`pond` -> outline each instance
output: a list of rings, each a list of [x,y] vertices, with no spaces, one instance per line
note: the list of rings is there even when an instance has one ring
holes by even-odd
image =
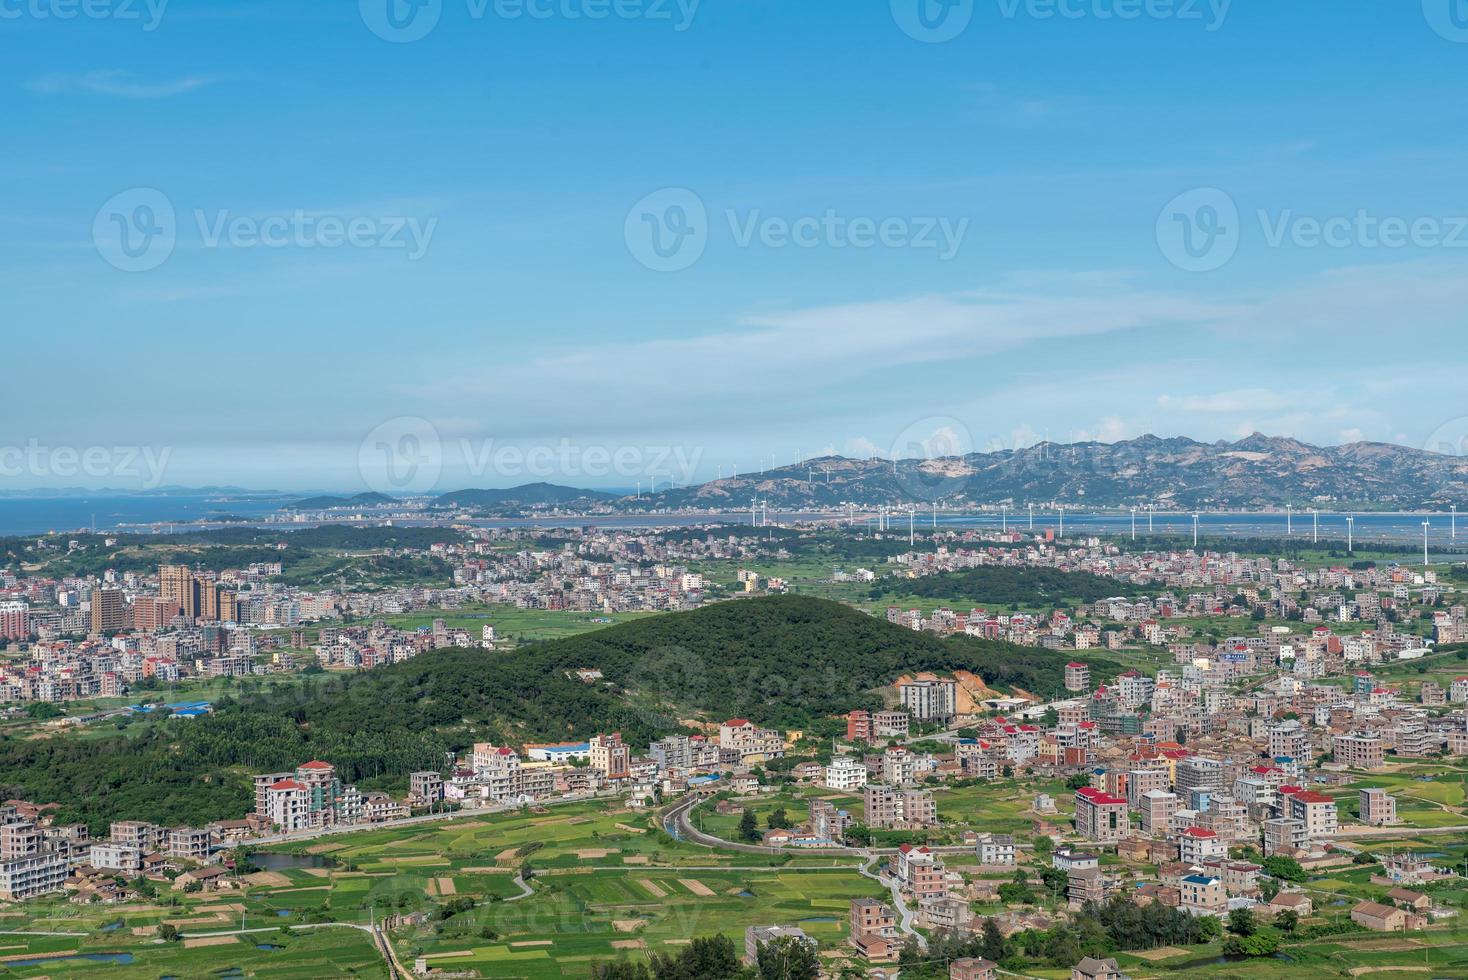
[[[5,967],[26,967],[47,966],[77,961],[84,961],[128,965],[134,962],[133,954],[123,952],[113,953],[91,953],[44,957],[22,960],[11,960],[6,962]]]
[[[1265,957],[1252,957],[1241,954],[1231,955],[1227,954],[1205,959],[1192,960],[1179,964],[1168,964],[1168,971],[1178,971],[1208,966],[1215,966],[1233,964],[1253,960],[1271,960],[1289,963],[1294,963],[1294,957],[1282,952],[1277,952]]]
[[[324,868],[332,866],[332,862],[324,855],[265,852],[258,852],[247,855],[247,861],[264,870],[277,872],[294,869]]]

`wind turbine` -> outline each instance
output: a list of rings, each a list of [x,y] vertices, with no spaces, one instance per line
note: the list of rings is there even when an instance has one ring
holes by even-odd
[[[1134,505],[1131,509],[1131,540],[1135,543],[1137,536],[1137,509]]]
[[[1034,503],[1028,504],[1029,512],[1029,530],[1033,531],[1034,527]]]
[[[1457,509],[1456,504],[1453,504],[1451,508],[1452,514],[1451,539],[1455,541],[1456,539],[1456,515]]]
[[[1001,505],[1001,519],[1002,533],[1007,534],[1007,505]]]
[[[1058,506],[1059,516],[1059,522],[1058,537],[1063,539],[1064,535],[1064,506]]]
[[[1346,521],[1348,529],[1348,553],[1353,553],[1353,531],[1355,518],[1352,516],[1347,516]]]
[[[1287,536],[1292,536],[1292,505],[1287,505]]]
[[[1424,566],[1429,566],[1430,564],[1428,545],[1428,540],[1430,525],[1428,520],[1422,521],[1423,533]]]
[[[909,516],[909,542],[910,548],[915,544],[915,507],[908,506]]]
[[[1199,540],[1199,523],[1200,515],[1196,513],[1192,514],[1193,524],[1193,546],[1196,550],[1198,546]]]
[[[1319,526],[1318,519],[1318,510],[1313,508],[1311,510],[1313,526],[1313,533],[1312,544],[1318,544],[1319,537],[1318,530]]]
[[[1155,504],[1148,504],[1148,531],[1149,535],[1153,533],[1154,526],[1153,521],[1155,510]]]

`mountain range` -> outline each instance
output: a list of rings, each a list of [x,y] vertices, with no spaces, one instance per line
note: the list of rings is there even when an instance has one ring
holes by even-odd
[[[848,501],[859,506],[911,504],[949,506],[1039,503],[1046,502],[1089,507],[1156,506],[1160,508],[1278,508],[1319,504],[1350,505],[1362,508],[1433,507],[1468,500],[1468,457],[1441,454],[1394,444],[1359,442],[1325,448],[1256,433],[1238,441],[1209,443],[1148,435],[1122,442],[1042,443],[1028,448],[933,459],[854,459],[831,455],[760,473],[739,475],[620,502],[623,507],[747,509],[755,497],[777,508],[839,508]]]

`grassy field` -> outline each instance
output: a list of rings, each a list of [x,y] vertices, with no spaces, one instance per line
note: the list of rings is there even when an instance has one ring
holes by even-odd
[[[523,609],[504,604],[472,605],[452,610],[428,610],[383,618],[391,625],[404,630],[413,630],[430,625],[441,618],[449,629],[466,629],[477,639],[484,625],[494,625],[499,636],[519,641],[550,640],[582,633],[653,614],[645,613],[596,613],[569,611]]]
[[[558,980],[585,977],[591,963],[676,949],[694,936],[724,933],[738,940],[752,924],[796,924],[820,941],[827,956],[840,954],[851,899],[883,896],[880,885],[858,874],[854,858],[808,855],[763,856],[707,849],[666,836],[652,815],[600,801],[588,803],[334,836],[275,848],[243,890],[187,896],[166,889],[142,903],[112,908],[85,907],[53,900],[0,909],[0,957],[22,958],[23,965],[0,962],[0,976],[234,978],[384,977],[387,972],[365,932],[342,925],[380,922],[390,915],[426,914],[425,919],[396,925],[391,933],[398,955],[407,962],[421,956],[436,968],[478,970],[483,977]],[[1283,958],[1229,963],[1216,945],[1148,956],[1118,953],[1122,966],[1138,978],[1193,973],[1212,978],[1266,978],[1285,975],[1342,976],[1354,965],[1383,968],[1372,976],[1408,975],[1407,968],[1430,966],[1425,978],[1468,976],[1468,954],[1454,931],[1435,929],[1407,936],[1339,936],[1287,944]],[[1035,788],[999,781],[937,790],[946,839],[966,827],[1027,835],[1027,808]],[[1383,888],[1370,882],[1371,867],[1352,867],[1317,876],[1305,885],[1317,904],[1317,922],[1341,917],[1360,898],[1380,898]],[[1436,855],[1442,863],[1462,862],[1468,841],[1413,837],[1406,829],[1400,838],[1363,843],[1374,854],[1409,848]],[[1420,786],[1425,798],[1462,802],[1462,789],[1444,767],[1427,783],[1404,771],[1378,777],[1397,792]],[[858,812],[859,800],[812,787],[789,787],[754,804],[761,816],[781,805],[798,821],[812,795],[835,797]],[[162,922],[174,923],[186,936],[245,928],[263,930],[205,945],[160,942],[155,933]],[[1432,887],[1438,902],[1462,907],[1468,899],[1460,879]],[[731,835],[738,818],[714,814],[710,806],[700,819],[706,829]],[[524,898],[514,876],[527,862],[533,870],[532,894]],[[452,899],[473,899],[474,907],[445,917],[441,911]],[[96,957],[27,962],[46,953]],[[1029,976],[1062,978],[1069,972],[1035,968]],[[955,854],[951,866],[971,871],[973,863]],[[1060,802],[1069,796],[1048,785]],[[313,923],[339,923],[315,931]]]
[[[366,932],[348,928],[293,929],[289,935],[277,929],[237,936],[226,936],[209,943],[162,942],[152,934],[160,914],[122,909],[91,913],[59,922],[55,928],[88,933],[81,937],[0,935],[0,976],[31,977],[102,977],[140,980],[171,976],[176,978],[266,976],[283,980],[315,980],[326,977],[386,978],[388,971]],[[148,935],[133,934],[136,927]]]

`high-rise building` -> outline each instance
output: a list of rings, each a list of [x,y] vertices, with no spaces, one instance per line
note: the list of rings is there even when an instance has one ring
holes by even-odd
[[[127,628],[127,609],[123,591],[115,589],[98,589],[93,592],[91,603],[91,630],[93,634],[115,633]]]
[[[22,601],[14,600],[0,603],[0,639],[10,640],[27,639],[31,631],[28,604]]]
[[[183,616],[190,621],[199,618],[199,603],[198,584],[191,570],[185,565],[163,565],[159,571],[161,597],[167,602],[177,606]]]

